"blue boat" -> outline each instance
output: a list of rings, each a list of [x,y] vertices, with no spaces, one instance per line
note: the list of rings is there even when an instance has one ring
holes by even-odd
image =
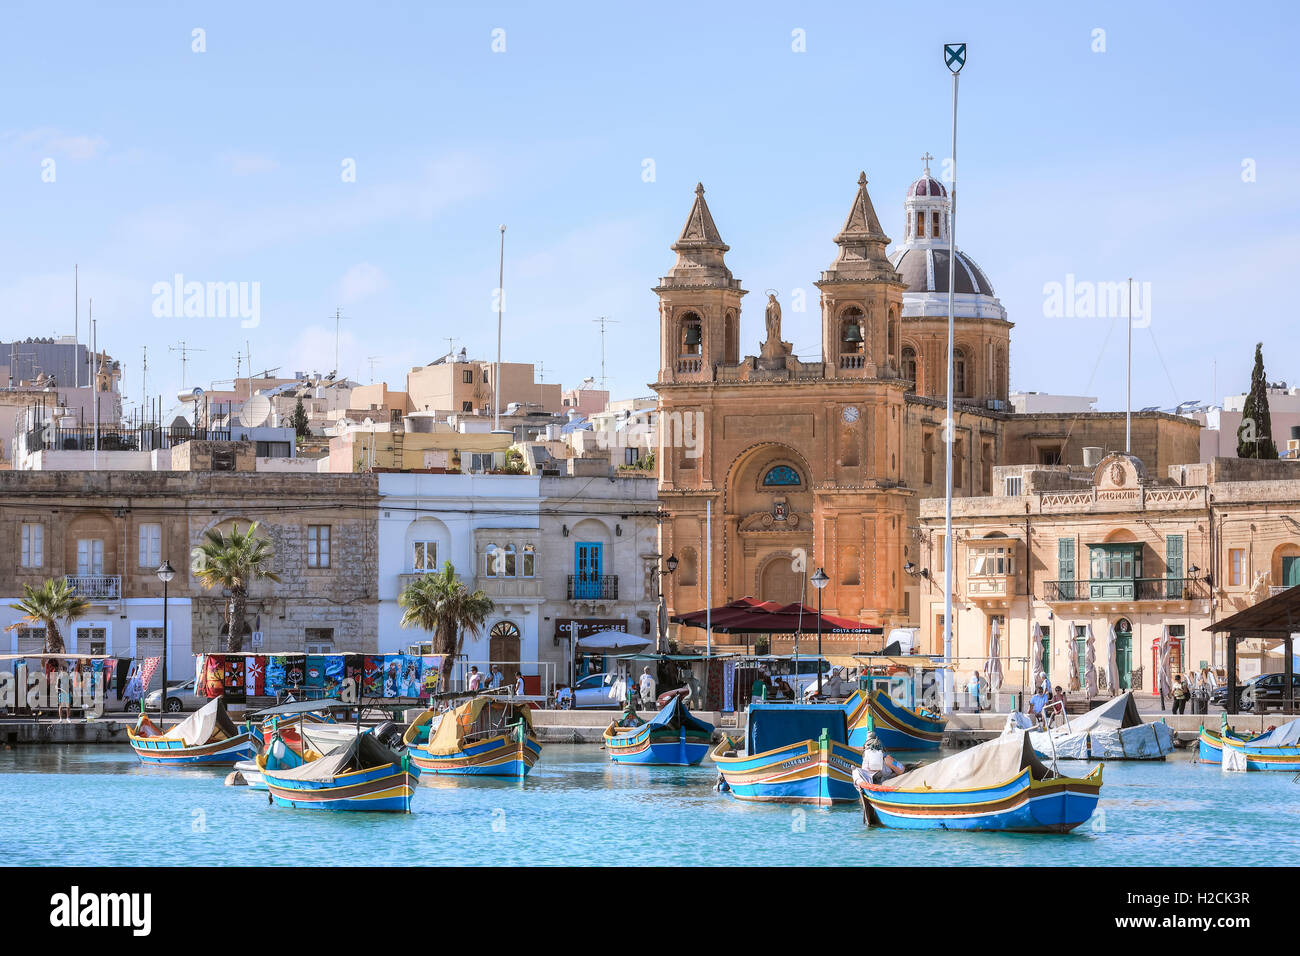
[[[1221,761],[1222,769],[1230,771],[1278,771],[1295,773],[1300,771],[1300,719],[1296,719],[1246,742],[1229,735],[1221,735],[1222,756]]]
[[[757,703],[750,705],[742,752],[741,742],[727,735],[711,754],[721,773],[720,789],[728,790],[739,800],[796,803],[826,806],[858,799],[852,776],[863,755],[848,744],[848,727],[843,706]]]
[[[142,763],[159,766],[176,767],[231,766],[254,755],[258,746],[247,729],[241,731],[227,715],[223,698],[217,697],[174,727],[165,730],[142,711],[134,727],[127,730],[128,742]]]
[[[367,731],[326,755],[307,748],[300,754],[285,746],[278,736],[272,736],[266,752],[256,758],[271,801],[281,807],[324,810],[408,812],[419,775],[410,768],[408,754],[395,752]]]
[[[947,720],[940,714],[934,713],[923,707],[911,708],[902,706],[880,687],[869,690],[858,690],[843,703],[850,732],[849,743],[858,749],[864,745],[869,729],[869,720],[884,749],[906,751],[937,750],[942,742]]]
[[[417,773],[524,778],[539,759],[542,747],[532,725],[530,708],[523,703],[489,696],[477,696],[451,711],[439,715],[432,708],[419,715],[407,729],[403,739]]]
[[[943,829],[1065,833],[1089,820],[1098,803],[1104,765],[1099,765],[1083,778],[1063,777],[1040,762],[1026,732],[1016,736],[1004,736],[911,771],[877,782],[867,781],[860,772],[855,781],[863,807],[864,819],[869,823],[897,829]]]
[[[1220,764],[1222,760],[1223,746],[1223,740],[1227,738],[1241,743],[1255,744],[1267,736],[1267,732],[1253,737],[1247,737],[1226,726],[1226,714],[1219,733],[1208,730],[1204,725],[1200,725],[1198,739],[1198,761],[1204,763]]]
[[[709,750],[714,729],[713,725],[692,715],[679,697],[673,697],[665,707],[650,721],[631,728],[619,727],[615,721],[604,731],[604,743],[612,761],[618,763],[651,765],[692,766],[700,763]]]

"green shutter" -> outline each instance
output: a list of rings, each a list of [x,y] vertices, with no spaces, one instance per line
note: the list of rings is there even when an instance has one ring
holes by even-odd
[[[1176,535],[1171,534],[1166,537],[1166,547],[1167,579],[1180,579],[1184,577],[1184,537],[1180,534]]]
[[[1062,581],[1073,581],[1075,574],[1075,542],[1073,538],[1060,538],[1058,542],[1058,579]]]

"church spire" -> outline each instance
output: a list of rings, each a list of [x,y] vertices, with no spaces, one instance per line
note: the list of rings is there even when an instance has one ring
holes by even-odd
[[[824,275],[824,279],[855,280],[893,277],[893,270],[884,254],[890,240],[884,232],[868,193],[865,171],[858,177],[858,188],[848,215],[834,241],[841,248],[838,256]]]
[[[730,248],[722,239],[704,197],[704,187],[697,183],[694,201],[680,235],[671,248],[677,255],[677,260],[663,280],[663,285],[718,286],[725,287],[738,286],[725,262],[725,254]]]

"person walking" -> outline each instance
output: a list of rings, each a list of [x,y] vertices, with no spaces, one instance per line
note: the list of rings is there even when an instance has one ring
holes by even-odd
[[[968,691],[972,698],[975,712],[979,713],[982,709],[980,702],[981,688],[981,678],[978,671],[972,671],[971,679],[968,685]]]
[[[1171,693],[1173,713],[1177,715],[1184,714],[1187,702],[1191,695],[1190,689],[1182,674],[1175,675]]]

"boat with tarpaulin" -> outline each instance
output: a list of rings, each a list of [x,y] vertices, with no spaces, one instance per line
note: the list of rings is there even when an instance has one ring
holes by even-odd
[[[333,698],[316,700],[293,701],[267,708],[256,713],[245,725],[252,735],[257,754],[265,753],[273,735],[278,734],[281,745],[298,754],[302,753],[306,746],[302,737],[306,731],[311,730],[315,749],[331,750],[362,732],[358,725],[338,721],[338,717],[355,707]],[[226,780],[227,785],[245,785],[254,790],[266,790],[266,785],[255,757],[235,763],[233,772]]]
[[[490,695],[474,697],[450,711],[439,714],[430,708],[414,720],[405,732],[403,739],[410,751],[413,765],[422,773],[511,777],[524,778],[537,761],[542,748],[533,728],[530,708],[523,703]]]
[[[1226,771],[1281,771],[1300,772],[1300,718],[1273,729],[1249,741],[1240,740],[1232,736],[1226,735],[1220,737],[1222,749],[1221,766]]]
[[[281,807],[322,810],[408,812],[419,777],[409,765],[409,754],[395,752],[368,729],[324,754],[314,748],[311,730],[303,732],[304,751],[297,753],[287,746],[277,732],[269,739],[267,752],[256,758],[271,801]]]
[[[1004,734],[1015,737],[1028,729],[1032,746],[1041,757],[1074,760],[1163,760],[1175,750],[1173,731],[1163,719],[1146,723],[1140,716],[1132,692],[1125,692],[1078,717],[1065,719],[1067,723],[1045,730],[1035,730],[1033,718],[1023,713],[1010,713]]]
[[[1267,736],[1267,732],[1249,737],[1233,730],[1226,725],[1226,715],[1219,732],[1211,731],[1202,724],[1199,729],[1198,740],[1198,761],[1204,763],[1220,764],[1222,759],[1223,738],[1227,737],[1245,743],[1254,743],[1263,737]]]
[[[863,747],[870,725],[885,749],[907,751],[935,750],[941,746],[947,721],[941,713],[926,706],[927,695],[933,696],[938,685],[933,674],[943,666],[924,656],[893,656],[858,655],[853,658],[859,669],[859,688],[844,701],[851,746]]]
[[[617,722],[612,722],[604,733],[604,743],[612,761],[618,763],[650,765],[692,766],[700,763],[708,751],[712,741],[713,725],[691,714],[685,703],[678,697],[673,697],[663,709],[651,720],[633,728],[619,727]]]
[[[129,744],[143,763],[161,766],[229,766],[255,755],[257,747],[250,730],[238,728],[228,715],[223,698],[217,697],[173,727],[165,730],[144,713],[140,714],[134,727],[127,730]]]
[[[1104,764],[1096,766],[1085,778],[1064,777],[1044,764],[1035,753],[1027,732],[987,741],[960,753],[873,784],[859,775],[855,782],[867,823],[897,829],[938,829],[1065,833],[1089,820],[1099,800]]]
[[[805,704],[753,703],[749,708],[744,741],[726,735],[711,754],[720,771],[720,789],[729,790],[738,800],[799,803],[827,806],[857,799],[851,775],[861,760],[861,751],[850,746],[844,707],[834,704]]]

